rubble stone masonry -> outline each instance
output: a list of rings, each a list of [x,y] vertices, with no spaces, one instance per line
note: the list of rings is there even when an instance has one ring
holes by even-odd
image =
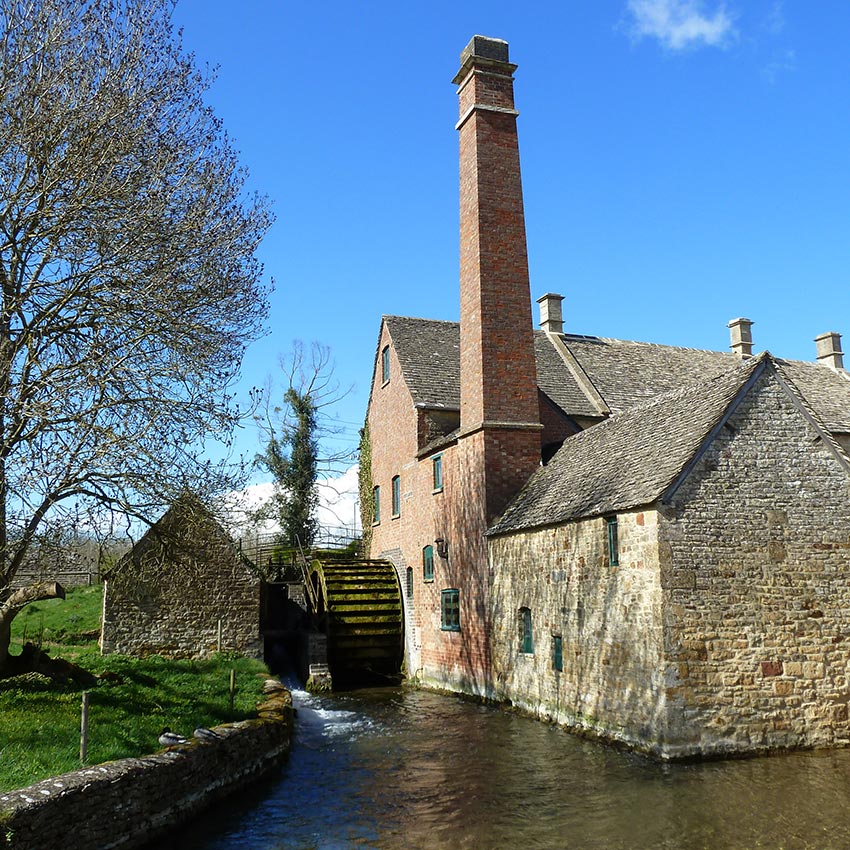
[[[850,660],[850,485],[839,461],[777,383],[763,380],[743,402],[682,487],[660,522],[668,717],[668,735],[674,751],[709,753],[772,748],[844,745],[850,743],[848,712]]]
[[[780,384],[763,376],[730,417],[668,503],[618,514],[619,565],[609,564],[605,518],[599,517],[490,539],[490,558],[493,575],[493,663],[497,696],[534,714],[627,743],[666,758],[720,755],[784,748],[844,745],[850,743],[850,583],[847,578],[850,549],[850,484],[842,462]],[[519,609],[531,610],[534,653],[522,653]],[[553,643],[556,635],[562,640],[563,671],[554,670]]]

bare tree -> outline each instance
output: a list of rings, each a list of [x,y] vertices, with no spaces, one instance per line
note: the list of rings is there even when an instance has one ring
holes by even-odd
[[[274,495],[270,503],[260,509],[261,518],[272,516],[280,523],[283,545],[292,546],[298,541],[305,546],[312,546],[318,529],[318,480],[341,472],[354,461],[355,446],[336,450],[330,447],[330,441],[344,430],[330,413],[330,408],[347,395],[335,378],[330,348],[315,341],[306,352],[302,341],[294,341],[291,353],[281,359],[281,369],[288,379],[281,406],[267,403],[264,416],[256,418],[265,439],[264,451],[257,456],[257,463],[272,474],[275,486]],[[272,398],[273,390],[270,385],[266,399]]]
[[[222,127],[202,98],[213,77],[198,70],[172,31],[172,0],[0,0],[0,676],[7,661],[9,624],[22,603],[62,593],[51,583],[12,592],[12,581],[41,533],[70,524],[98,526],[107,514],[148,519],[187,489],[204,492],[226,486],[226,478],[199,457],[212,441],[227,441],[238,412],[232,392],[245,346],[261,332],[268,306],[254,251],[271,222],[265,199],[247,195],[237,158]]]

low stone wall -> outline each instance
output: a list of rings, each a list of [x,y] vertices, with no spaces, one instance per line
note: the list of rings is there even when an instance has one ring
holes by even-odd
[[[149,756],[115,761],[44,780],[26,788],[0,795],[0,847],[17,850],[102,850],[138,848],[149,844],[163,833],[188,820],[212,803],[281,766],[290,750],[293,715],[289,693],[279,684],[272,692],[268,701],[259,707],[257,719],[215,727],[222,740],[208,742],[192,741]]]

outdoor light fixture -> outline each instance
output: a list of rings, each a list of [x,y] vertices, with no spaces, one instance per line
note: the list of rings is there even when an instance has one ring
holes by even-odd
[[[443,538],[437,538],[435,541],[437,552],[440,558],[444,559],[448,559],[448,546],[447,541]]]

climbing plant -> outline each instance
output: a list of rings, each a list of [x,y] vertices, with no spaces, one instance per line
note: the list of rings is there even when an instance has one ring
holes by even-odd
[[[358,475],[360,507],[363,547],[364,553],[369,554],[371,545],[372,533],[372,525],[375,507],[374,502],[374,493],[371,469],[372,452],[368,421],[360,431],[359,458],[359,471]]]

